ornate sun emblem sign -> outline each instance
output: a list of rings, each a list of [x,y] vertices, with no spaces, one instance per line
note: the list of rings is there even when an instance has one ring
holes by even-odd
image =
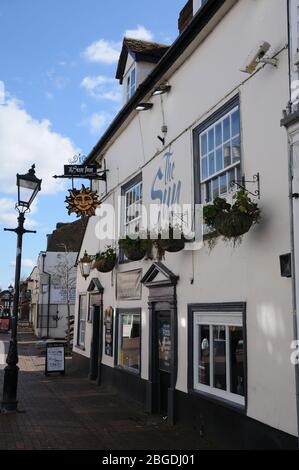
[[[83,184],[81,190],[73,189],[69,191],[70,195],[66,198],[65,202],[67,203],[68,214],[75,213],[77,217],[84,216],[94,216],[96,209],[100,204],[97,192],[85,187]]]

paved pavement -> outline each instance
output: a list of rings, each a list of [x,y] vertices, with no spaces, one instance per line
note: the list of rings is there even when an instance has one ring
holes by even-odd
[[[118,396],[87,380],[73,377],[44,377],[44,359],[36,349],[34,336],[29,332],[21,332],[19,336],[19,383],[18,394],[20,413],[14,414],[0,414],[0,449],[36,450],[45,449],[124,450],[209,449],[213,448],[212,444],[201,438],[198,432],[181,426],[170,426],[158,416],[147,415],[133,403],[122,400]],[[9,336],[0,333],[0,362],[4,355],[3,343],[7,351]],[[2,396],[3,371],[4,365],[0,363],[0,393]]]

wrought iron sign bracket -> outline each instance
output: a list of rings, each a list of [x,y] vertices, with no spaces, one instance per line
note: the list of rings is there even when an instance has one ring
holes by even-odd
[[[103,174],[85,175],[71,175],[73,176],[67,175],[54,175],[53,178],[56,179],[72,179],[70,180],[76,179],[95,180],[100,180],[106,182],[107,180],[107,172],[109,172],[109,170],[105,170],[100,172]]]
[[[101,181],[105,182],[106,188],[106,193],[107,191],[107,172],[109,172],[110,171],[106,169],[100,172],[101,174],[78,175],[54,175],[53,178],[56,179],[70,179],[72,182],[72,189],[74,189],[74,179],[89,180],[90,182],[90,187],[92,190],[92,181]]]
[[[259,200],[260,198],[260,175],[261,174],[257,173],[254,175],[252,180],[245,180],[245,177],[242,178],[242,180],[236,180],[231,182],[231,187],[236,186],[239,188],[244,190],[253,196],[258,198]],[[249,191],[246,186],[248,184],[255,184],[256,186],[256,190],[254,191]]]
[[[172,211],[171,210],[171,214],[172,218],[177,218],[183,225],[188,226],[189,223],[188,220],[186,222],[185,218],[189,219],[188,218],[188,212],[186,211],[182,214],[180,213],[176,213]]]

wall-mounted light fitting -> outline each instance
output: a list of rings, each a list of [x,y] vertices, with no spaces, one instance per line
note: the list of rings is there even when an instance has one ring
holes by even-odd
[[[167,93],[171,90],[171,86],[166,84],[161,84],[155,89],[152,95],[155,96]]]
[[[153,106],[153,104],[151,103],[140,103],[136,106],[136,110],[139,111],[143,111],[151,109]]]
[[[289,253],[282,255],[278,258],[280,258],[280,263],[281,277],[285,277],[290,278],[292,277],[292,267],[291,254]]]

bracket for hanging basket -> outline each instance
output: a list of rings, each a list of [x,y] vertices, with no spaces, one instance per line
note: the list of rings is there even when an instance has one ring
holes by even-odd
[[[236,180],[231,182],[231,187],[236,186],[241,189],[245,191],[253,196],[258,198],[259,200],[260,198],[260,175],[261,174],[257,173],[254,175],[252,180],[245,180],[245,177],[242,178],[242,180]],[[257,188],[254,192],[248,190],[246,186],[248,184],[254,184],[258,187]]]

